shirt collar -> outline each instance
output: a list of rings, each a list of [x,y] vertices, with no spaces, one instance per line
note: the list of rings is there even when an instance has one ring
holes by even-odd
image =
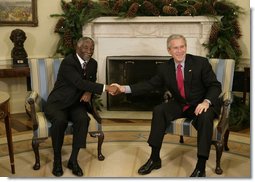
[[[182,65],[182,67],[183,69],[185,65],[185,61],[184,59],[181,63],[177,63],[174,61],[176,70],[178,68],[176,67],[180,64]]]
[[[77,53],[76,54],[81,65],[82,66],[84,62],[87,63],[88,61],[83,60]]]

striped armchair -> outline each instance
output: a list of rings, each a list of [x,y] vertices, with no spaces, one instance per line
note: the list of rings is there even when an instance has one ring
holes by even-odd
[[[216,166],[215,170],[216,174],[222,174],[223,170],[221,169],[220,162],[223,150],[223,146],[226,151],[230,150],[229,149],[227,143],[228,142],[229,130],[228,118],[230,107],[232,100],[232,85],[234,73],[235,62],[231,59],[210,59],[209,61],[211,64],[213,69],[216,74],[218,81],[220,81],[222,85],[222,93],[221,95],[223,102],[221,113],[220,117],[214,120],[214,125],[212,143],[216,149]],[[197,133],[196,129],[193,127],[191,119],[184,118],[180,118],[170,122],[172,123],[170,125],[166,130],[166,134],[180,135],[180,143],[184,143],[183,136],[196,137]],[[164,97],[166,103],[171,97],[171,92],[167,91]]]
[[[62,59],[63,58],[44,58],[42,59],[31,59],[28,61],[29,63],[31,82],[31,86],[32,90],[29,94],[26,99],[26,103],[25,105],[26,111],[31,118],[33,125],[33,131],[32,146],[35,156],[35,163],[33,167],[34,171],[40,169],[40,165],[39,144],[44,141],[51,136],[50,130],[51,124],[46,118],[44,114],[44,109],[47,98],[50,92],[53,88]],[[94,104],[94,100],[93,98],[90,104],[91,108],[91,114],[96,122],[94,131],[89,131],[90,136],[98,138],[98,160],[102,161],[105,157],[101,154],[101,147],[104,139],[104,135],[102,131],[101,124],[101,119],[96,110]],[[72,122],[69,122],[66,130],[66,134],[72,134]],[[91,127],[88,129],[91,130]],[[90,121],[90,125],[92,124]]]

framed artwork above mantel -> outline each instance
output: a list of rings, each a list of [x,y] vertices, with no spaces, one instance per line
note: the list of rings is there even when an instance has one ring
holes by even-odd
[[[30,26],[34,27],[38,26],[37,4],[37,0],[1,0],[0,3],[0,26]]]

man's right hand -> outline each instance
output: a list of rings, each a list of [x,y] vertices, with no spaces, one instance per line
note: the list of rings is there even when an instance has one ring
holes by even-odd
[[[125,87],[116,83],[112,83],[111,86],[115,86],[118,87],[117,93],[116,91],[114,94],[111,95],[117,95],[123,93],[125,93],[126,89],[125,91]]]
[[[112,83],[111,85],[106,85],[106,89],[105,90],[110,94],[114,96],[115,95],[122,94],[120,93],[125,93],[125,87],[120,85],[116,83]]]
[[[106,85],[105,90],[106,91],[110,94],[113,95],[117,95],[118,92],[119,94],[119,88],[117,86],[113,85]]]

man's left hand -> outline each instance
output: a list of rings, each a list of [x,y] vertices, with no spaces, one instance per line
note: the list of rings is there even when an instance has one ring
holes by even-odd
[[[91,93],[89,92],[84,92],[81,98],[80,97],[80,102],[83,102],[81,101],[85,102],[89,102],[91,98]]]
[[[204,100],[202,103],[198,104],[194,112],[196,116],[202,113],[202,112],[206,112],[210,105],[208,101]]]

